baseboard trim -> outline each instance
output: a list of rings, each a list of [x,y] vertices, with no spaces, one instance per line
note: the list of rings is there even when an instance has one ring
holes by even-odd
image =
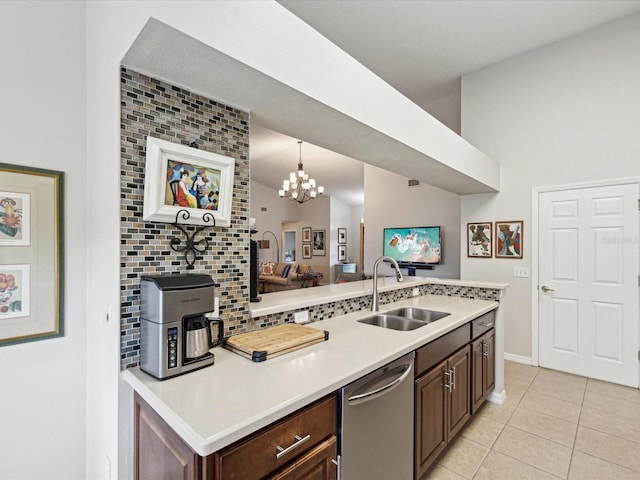
[[[505,403],[506,399],[506,392],[504,389],[503,391],[499,393],[495,391],[491,392],[487,397],[486,400],[499,405],[503,405]]]
[[[504,359],[510,361],[518,363],[525,364],[530,366],[533,365],[532,358],[523,356],[507,353],[505,351],[504,355]]]

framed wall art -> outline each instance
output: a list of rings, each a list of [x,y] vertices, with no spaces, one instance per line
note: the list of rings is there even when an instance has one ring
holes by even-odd
[[[64,186],[64,172],[4,164],[0,164],[0,346],[15,344],[58,337],[64,335],[64,259],[63,208]]]
[[[523,259],[523,221],[497,221],[495,224],[495,258],[518,259]]]
[[[475,222],[467,224],[467,232],[468,240],[467,244],[468,248],[468,257],[475,258],[492,258],[493,254],[493,246],[492,242],[493,232],[493,222]]]
[[[302,242],[305,243],[310,243],[311,241],[311,234],[312,230],[311,227],[305,227],[303,228],[302,229]]]
[[[178,211],[187,210],[189,218],[181,217],[181,223],[204,225],[203,215],[210,213],[215,219],[216,226],[228,227],[230,224],[235,162],[233,158],[162,140],[149,136],[147,138],[144,195],[143,220],[168,223],[175,223]]]
[[[325,236],[326,230],[313,230],[312,235],[312,242],[313,250],[312,252],[314,256],[322,256],[326,255],[325,246]]]
[[[26,246],[30,245],[30,223],[31,216],[30,207],[30,195],[11,191],[0,191],[0,246]]]
[[[346,261],[346,257],[347,257],[346,253],[347,247],[346,245],[338,245],[338,261]]]
[[[346,244],[347,242],[347,229],[345,228],[338,228],[338,244]]]
[[[312,245],[310,244],[303,244],[302,247],[302,258],[305,259],[311,259],[312,257]]]

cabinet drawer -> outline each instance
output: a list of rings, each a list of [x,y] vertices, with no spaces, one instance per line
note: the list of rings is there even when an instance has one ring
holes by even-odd
[[[418,377],[431,368],[465,345],[470,341],[470,333],[471,327],[468,323],[431,342],[417,350],[416,354],[415,371],[415,376]]]
[[[276,423],[228,448],[216,454],[216,460],[217,480],[242,480],[261,479],[310,450],[331,435],[337,434],[336,395],[332,394]],[[277,449],[279,445],[283,450]]]
[[[491,329],[495,327],[495,315],[496,309],[486,313],[475,319],[471,323],[471,339],[475,339]]]
[[[282,470],[273,476],[268,480],[316,480],[337,479],[337,437],[334,435],[329,438]]]

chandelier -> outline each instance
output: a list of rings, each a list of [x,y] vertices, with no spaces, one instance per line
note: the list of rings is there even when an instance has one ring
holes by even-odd
[[[285,179],[279,192],[279,196],[283,198],[287,197],[296,202],[301,203],[311,200],[324,193],[324,186],[316,186],[316,179],[309,178],[309,174],[304,171],[301,155],[301,149],[302,141],[298,141],[300,152],[300,160],[299,158],[297,173],[293,172],[289,173],[289,179]]]

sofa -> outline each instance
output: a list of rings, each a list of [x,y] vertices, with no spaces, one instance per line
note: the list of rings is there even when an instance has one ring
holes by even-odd
[[[275,263],[269,262],[265,262],[260,265],[260,271],[258,279],[260,285],[261,293],[267,293],[286,290],[296,289],[305,286],[305,273],[309,272],[311,269],[308,265],[295,263],[287,263],[279,262]]]

